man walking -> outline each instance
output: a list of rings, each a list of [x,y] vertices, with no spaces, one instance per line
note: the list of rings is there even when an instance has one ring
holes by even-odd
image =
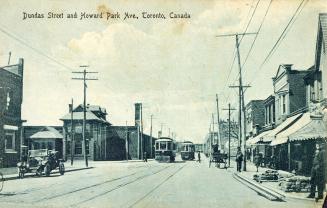
[[[242,163],[243,159],[243,155],[241,151],[241,149],[239,146],[237,149],[236,159],[237,167],[237,171],[240,172],[241,172]]]
[[[144,152],[144,156],[143,159],[144,157],[144,162],[147,162],[147,152]]]
[[[310,184],[311,182],[310,196],[309,194],[308,198],[314,198],[315,196],[316,188],[317,186],[318,192],[318,196],[316,199],[318,200],[323,198],[323,192],[325,184],[325,152],[321,146],[320,144],[316,144],[316,150],[315,155],[313,161],[313,165],[311,171],[311,177]]]
[[[200,164],[201,160],[200,151],[198,151],[198,161]]]

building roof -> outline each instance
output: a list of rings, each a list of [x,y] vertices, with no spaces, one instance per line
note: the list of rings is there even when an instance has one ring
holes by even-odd
[[[326,51],[327,47],[327,13],[321,13],[319,14],[318,23],[318,28],[316,45],[315,60],[315,69],[319,71],[320,62],[322,46],[322,44]]]
[[[111,125],[109,122],[103,119],[98,117],[93,113],[90,111],[86,111],[86,120],[91,120],[107,123]],[[83,120],[84,116],[83,112],[73,112],[73,118],[74,122],[76,120]],[[66,115],[59,119],[64,121],[71,120],[71,113],[67,113]]]
[[[32,139],[63,139],[63,135],[58,131],[55,128],[47,126],[45,128],[40,131],[39,131],[31,136],[29,137]]]
[[[320,28],[322,32],[322,38],[324,42],[324,46],[326,50],[327,46],[327,13],[321,13],[320,15],[319,13],[319,18]]]

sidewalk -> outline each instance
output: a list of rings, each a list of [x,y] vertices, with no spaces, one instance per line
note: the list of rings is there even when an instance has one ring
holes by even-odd
[[[282,191],[279,187],[280,181],[272,182],[262,182],[260,183],[252,179],[255,174],[260,174],[265,172],[267,170],[272,170],[268,168],[259,167],[258,173],[257,171],[256,173],[256,168],[253,163],[249,162],[247,162],[247,170],[245,173],[244,171],[240,172],[236,172],[235,168],[232,172],[236,175],[236,177],[242,180],[251,186],[254,186],[259,189],[265,191],[270,194],[280,199],[295,199],[302,200],[315,201],[315,199],[306,198],[309,194],[309,192],[286,192]],[[291,173],[284,171],[278,170],[278,174],[285,176],[290,175]],[[323,200],[321,200],[317,203],[323,203]]]

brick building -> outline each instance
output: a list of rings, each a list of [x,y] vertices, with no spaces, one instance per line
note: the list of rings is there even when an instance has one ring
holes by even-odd
[[[125,148],[125,141],[119,137],[119,134],[109,127],[112,125],[108,122],[106,117],[107,115],[106,109],[96,105],[86,105],[86,127],[85,131],[86,145],[86,152],[90,160],[119,160],[124,158]],[[83,145],[82,133],[83,113],[83,105],[79,105],[71,112],[70,108],[70,112],[60,119],[64,122],[63,125],[63,136],[64,140],[63,144],[64,154],[64,158],[68,159],[71,155],[71,143],[72,139],[71,129],[73,129],[74,153],[74,157],[78,159],[82,159],[84,154]],[[71,121],[73,120],[73,128],[71,128]],[[71,119],[72,113],[73,115],[73,119]]]
[[[245,108],[246,112],[246,138],[249,138],[258,134],[264,125],[265,123],[265,114],[264,101],[262,100],[251,100],[246,106]]]
[[[295,114],[305,108],[306,108],[306,89],[304,81],[304,77],[308,74],[308,70],[298,70],[292,69],[292,64],[281,64],[278,69],[276,75],[273,79],[273,83],[275,100],[275,113],[276,125],[278,125],[284,121],[290,115]]]
[[[270,129],[274,128],[276,120],[275,115],[275,96],[273,95],[271,95],[264,100],[265,116],[265,123],[264,128],[266,129]]]
[[[143,153],[146,152],[148,158],[154,158],[154,153],[155,151],[154,146],[156,138],[146,134],[142,132],[142,103],[135,103],[135,125],[133,126],[111,126],[110,128],[112,131],[117,133],[118,137],[126,142],[128,158],[131,159],[143,159]],[[126,152],[125,153],[125,157],[124,157],[126,160]],[[125,150],[126,151],[126,147]]]
[[[0,68],[0,167],[7,167],[16,166],[16,162],[20,159],[21,145],[22,140],[21,137],[22,122],[21,113],[21,107],[23,99],[23,82],[24,60],[20,58],[18,64],[5,66]]]

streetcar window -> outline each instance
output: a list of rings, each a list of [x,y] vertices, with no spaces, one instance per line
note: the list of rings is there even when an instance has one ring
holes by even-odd
[[[156,143],[156,148],[158,151],[159,147],[159,143]]]
[[[167,147],[166,143],[162,142],[160,144],[160,150],[166,150],[166,146]]]
[[[184,151],[188,151],[188,145],[185,145],[184,147]]]
[[[168,143],[168,150],[171,150],[172,149],[171,145],[173,144],[169,142]]]

